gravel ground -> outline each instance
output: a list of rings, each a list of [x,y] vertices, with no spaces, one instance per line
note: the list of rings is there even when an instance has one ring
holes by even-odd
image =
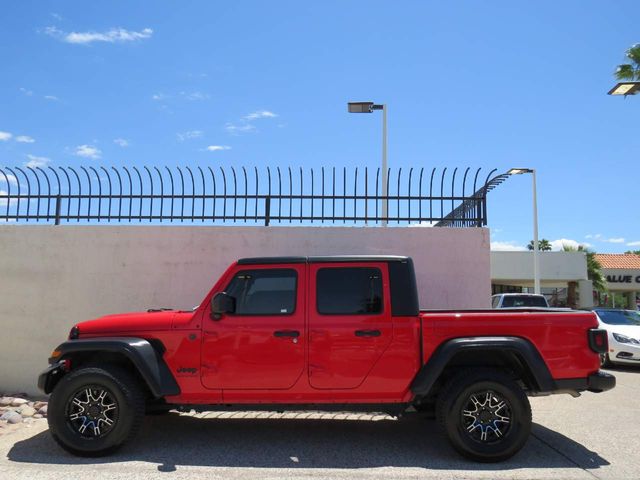
[[[438,431],[433,420],[415,418],[396,420],[385,416],[307,413],[284,414],[262,413],[235,413],[171,414],[158,417],[148,417],[141,433],[134,442],[113,456],[97,459],[76,458],[59,449],[49,436],[45,419],[36,419],[0,436],[0,479],[66,479],[76,476],[90,476],[92,480],[129,478],[204,479],[282,479],[305,478],[368,479],[562,479],[640,479],[638,448],[640,441],[640,369],[617,369],[618,387],[612,391],[601,394],[584,393],[578,400],[565,395],[531,399],[534,412],[533,435],[520,453],[506,463],[485,465],[469,462],[454,453]]]

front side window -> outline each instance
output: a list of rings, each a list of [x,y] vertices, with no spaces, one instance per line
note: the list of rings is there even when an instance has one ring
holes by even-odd
[[[292,269],[261,269],[257,270],[245,270],[237,272],[225,291],[229,295],[235,298],[236,302],[235,315],[289,315],[294,313],[296,304],[297,272]]]
[[[322,268],[317,271],[317,312],[325,315],[339,315],[378,314],[383,312],[383,288],[381,271],[377,268]]]

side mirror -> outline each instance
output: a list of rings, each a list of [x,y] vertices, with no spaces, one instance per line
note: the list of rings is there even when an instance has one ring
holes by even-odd
[[[210,315],[213,320],[219,320],[222,316],[222,314],[233,313],[235,312],[236,304],[235,298],[231,296],[224,292],[215,294],[211,301],[211,313]]]

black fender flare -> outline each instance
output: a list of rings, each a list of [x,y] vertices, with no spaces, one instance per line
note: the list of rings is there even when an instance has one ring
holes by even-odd
[[[417,395],[427,395],[443,371],[455,355],[460,352],[505,351],[517,354],[529,369],[536,384],[536,393],[550,392],[556,389],[556,385],[542,356],[533,344],[526,339],[519,337],[501,336],[499,337],[473,337],[455,338],[447,341],[440,345],[423,365],[411,384],[411,391]]]
[[[166,396],[180,394],[180,389],[174,377],[162,357],[163,347],[160,343],[156,349],[147,339],[132,337],[104,337],[100,338],[77,339],[64,342],[55,349],[61,353],[54,358],[50,359],[51,363],[71,357],[75,354],[82,353],[108,353],[122,355],[132,363],[149,388],[154,397],[159,398]],[[55,383],[49,380],[55,370],[51,367],[41,374],[38,384],[45,393],[50,393]]]

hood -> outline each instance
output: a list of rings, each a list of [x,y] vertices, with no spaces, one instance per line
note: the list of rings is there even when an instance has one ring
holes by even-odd
[[[612,325],[600,322],[600,327],[606,329],[610,333],[615,333],[627,336],[635,339],[640,341],[640,326],[628,325]]]
[[[178,311],[163,311],[138,312],[108,315],[92,320],[84,321],[77,324],[79,329],[80,339],[83,335],[90,334],[99,334],[129,332],[159,330],[167,330],[171,329],[173,319]]]

